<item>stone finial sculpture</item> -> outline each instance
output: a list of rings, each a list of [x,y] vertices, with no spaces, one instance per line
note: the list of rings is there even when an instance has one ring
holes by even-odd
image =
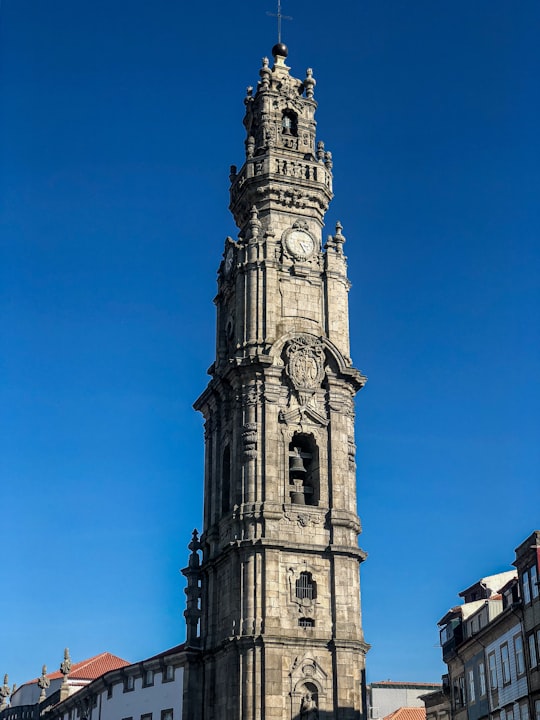
[[[262,66],[259,72],[261,79],[260,83],[260,87],[262,91],[268,90],[270,88],[271,82],[272,73],[269,67],[269,61],[267,57],[262,58]]]
[[[64,659],[60,666],[60,670],[64,677],[63,684],[67,684],[67,678],[71,669],[72,664],[69,652],[69,648],[65,648],[64,653]]]
[[[8,674],[4,674],[4,682],[0,689],[0,710],[6,709],[8,705],[7,700],[11,693],[11,688],[10,690],[9,683]]]
[[[39,699],[40,704],[46,699],[46,691],[50,686],[50,680],[47,676],[47,669],[46,665],[42,665],[42,673],[40,678],[38,679],[37,684],[41,691]]]
[[[61,701],[68,697],[70,691],[68,681],[68,676],[72,668],[72,664],[68,648],[65,648],[64,653],[64,658],[60,666],[60,671],[63,676],[63,681],[60,690],[60,699]]]
[[[303,87],[305,90],[306,98],[312,99],[314,95],[314,86],[316,85],[316,81],[313,77],[313,72],[312,68],[308,68],[306,72],[306,77],[303,82]]]

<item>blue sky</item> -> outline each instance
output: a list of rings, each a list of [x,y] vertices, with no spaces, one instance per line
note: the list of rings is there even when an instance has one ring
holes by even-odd
[[[203,439],[201,418],[190,407],[207,382],[206,370],[213,360],[215,276],[225,236],[236,234],[228,207],[228,171],[243,160],[243,97],[276,39],[272,3],[140,1],[3,0],[0,12],[2,73],[0,212],[0,463],[2,560],[0,670],[18,683],[39,675],[42,663],[57,668],[68,645],[74,661],[108,650],[133,662],[184,640],[182,576],[191,529],[201,524]],[[360,543],[370,556],[362,568],[364,628],[369,643],[368,680],[438,681],[442,670],[436,622],[458,600],[457,593],[480,577],[509,568],[515,547],[539,525],[540,217],[538,2],[501,0],[314,2],[287,0],[282,11],[295,19],[283,24],[293,75],[314,69],[319,137],[333,153],[335,198],[326,219],[329,233],[337,220],[343,222],[352,288],[350,295],[353,360],[370,379],[357,401],[359,511],[365,528]]]

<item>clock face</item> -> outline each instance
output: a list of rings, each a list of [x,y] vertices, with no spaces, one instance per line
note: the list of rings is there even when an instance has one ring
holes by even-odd
[[[307,231],[299,229],[293,229],[287,234],[286,241],[286,246],[289,252],[297,259],[306,259],[313,253],[315,246],[313,238]]]

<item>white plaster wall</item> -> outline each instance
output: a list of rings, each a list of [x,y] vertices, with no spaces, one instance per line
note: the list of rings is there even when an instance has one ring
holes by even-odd
[[[10,703],[12,707],[26,705],[37,704],[41,691],[36,682],[25,684],[18,688],[12,697]],[[50,686],[46,691],[47,698],[58,689],[59,689],[63,682],[63,678],[51,680]]]
[[[141,677],[135,678],[134,689],[125,693],[123,680],[118,682],[112,687],[112,697],[108,697],[107,690],[103,690],[97,697],[97,703],[89,716],[88,720],[122,720],[131,716],[135,720],[140,720],[141,715],[152,713],[152,720],[161,720],[161,711],[173,709],[173,720],[181,720],[182,714],[183,690],[183,667],[176,667],[174,681],[162,682],[162,671],[156,671],[153,686],[143,687],[143,681]],[[69,720],[69,712],[63,715],[63,720]],[[77,720],[77,714],[72,715]]]

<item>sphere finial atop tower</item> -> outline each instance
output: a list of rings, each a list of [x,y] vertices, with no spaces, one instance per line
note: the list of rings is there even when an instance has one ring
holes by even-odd
[[[274,45],[271,52],[274,59],[276,61],[278,56],[284,59],[288,57],[288,48],[283,42],[279,42],[275,45]]]

